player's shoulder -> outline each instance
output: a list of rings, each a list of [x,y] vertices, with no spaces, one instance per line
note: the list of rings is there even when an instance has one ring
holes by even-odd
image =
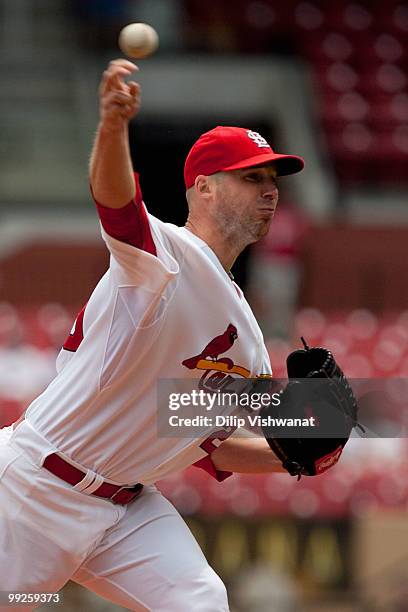
[[[163,237],[170,241],[178,244],[187,246],[190,242],[190,233],[183,227],[178,226],[172,223],[162,221],[150,213],[148,213],[148,217],[150,225],[152,229],[153,233],[158,234]]]
[[[147,214],[150,225],[161,230],[166,232],[172,229],[173,228],[180,229],[176,225],[166,222],[163,221],[156,217],[148,211],[147,210]]]
[[[170,231],[170,232],[181,229],[180,227],[174,224],[167,222],[165,222],[158,218],[148,211],[147,212],[147,213],[150,224],[163,230],[164,231]]]

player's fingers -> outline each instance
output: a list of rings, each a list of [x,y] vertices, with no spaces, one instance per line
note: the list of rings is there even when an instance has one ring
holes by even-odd
[[[123,58],[116,58],[118,59],[111,60],[110,64],[109,62],[109,67],[114,66],[120,66],[128,68],[131,72],[139,70],[138,66],[132,62]]]
[[[118,89],[122,89],[123,78],[131,73],[127,69],[119,67],[115,69],[109,69],[104,72],[102,78],[99,89],[99,94],[104,95],[108,91],[114,88]]]
[[[108,91],[104,99],[108,102],[112,100],[114,100],[118,102],[127,103],[131,103],[135,96],[130,93],[132,92],[126,91],[117,90]]]
[[[140,104],[134,105],[124,105],[117,103],[113,103],[103,111],[103,116],[105,121],[112,121],[118,118],[129,120],[136,114],[140,107]]]
[[[130,62],[126,62],[126,64],[111,62],[107,70],[103,73],[99,89],[100,95],[104,95],[108,90],[114,88],[119,89],[123,89],[125,85],[123,79],[133,73],[138,67]]]
[[[132,99],[132,102],[126,105],[125,106],[126,110],[129,114],[131,116],[137,112],[141,105],[141,96],[137,96]]]
[[[110,63],[109,70],[113,73],[113,81],[117,89],[127,90],[128,84],[124,80],[125,77],[130,75],[139,70],[138,66],[126,60],[115,60]]]
[[[101,103],[101,107],[105,108],[113,104],[117,105],[126,106],[131,106],[135,105],[140,104],[141,96],[139,92],[134,95],[128,93],[113,91],[115,92],[110,92],[102,99]]]
[[[128,120],[135,116],[139,110],[141,106],[141,100],[140,89],[137,89],[134,94],[129,96],[127,103],[123,104],[121,111],[121,115]]]
[[[120,105],[132,104],[134,97],[129,94],[125,92],[117,91],[113,91],[107,93],[103,98],[101,102],[102,106],[108,106],[111,104],[122,104]]]
[[[139,84],[134,82],[130,82],[129,84],[128,82],[128,93],[131,99],[130,103],[131,105],[138,104],[140,105],[141,95],[141,88]]]
[[[138,104],[137,106],[127,106],[122,108],[120,112],[122,117],[128,120],[132,118],[135,115],[139,108]]]
[[[106,119],[111,119],[117,117],[123,117],[127,114],[127,109],[131,106],[118,102],[113,101],[108,105],[102,106],[102,116]]]
[[[136,95],[140,93],[141,91],[141,85],[138,83],[134,81],[128,81],[127,84],[129,88],[131,95]]]

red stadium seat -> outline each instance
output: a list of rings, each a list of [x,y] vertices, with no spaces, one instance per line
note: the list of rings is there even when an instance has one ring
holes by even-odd
[[[334,92],[346,92],[354,90],[359,85],[360,78],[355,69],[349,64],[341,62],[335,62],[329,65],[328,65],[326,69],[317,75],[317,85],[323,89],[323,91]]]
[[[360,309],[350,312],[325,314],[314,308],[306,308],[299,311],[295,318],[293,338],[292,344],[278,339],[270,339],[267,345],[273,364],[275,376],[286,377],[286,358],[290,351],[299,348],[299,336],[304,336],[310,346],[327,346],[338,357],[348,376],[356,378],[386,377],[397,376],[408,369],[408,313],[386,313],[379,318],[368,310]]]
[[[306,2],[299,2],[294,9],[294,24],[298,29],[299,32],[310,33],[315,33],[323,28],[325,24],[325,12],[315,3],[304,1]]]
[[[373,101],[369,109],[367,118],[370,125],[374,128],[380,131],[391,131],[400,125],[408,123],[408,94],[403,92],[393,95],[377,96]]]
[[[365,34],[374,25],[374,14],[368,6],[355,2],[350,1],[344,2],[340,1],[326,5],[328,15],[327,19],[331,27],[344,32],[348,35],[358,37]]]
[[[398,65],[390,63],[384,63],[379,65],[373,76],[366,79],[365,86],[374,90],[379,89],[390,94],[394,94],[403,91],[407,88],[408,83],[408,79],[406,74]]]
[[[385,63],[394,63],[398,62],[403,58],[404,52],[404,48],[398,38],[388,33],[384,32],[377,36],[374,43],[374,50],[379,60]]]
[[[365,123],[367,119],[371,116],[371,111],[370,106],[366,99],[359,93],[355,91],[350,91],[339,95],[331,94],[325,95],[320,106],[321,110],[321,116],[326,129],[329,133],[333,132],[337,133],[345,128],[348,123]]]
[[[390,114],[398,121],[404,122],[408,122],[408,93],[406,92],[395,94],[390,101],[389,106]]]
[[[397,28],[404,32],[408,32],[408,7],[406,3],[399,1],[395,8],[392,16],[393,22]]]

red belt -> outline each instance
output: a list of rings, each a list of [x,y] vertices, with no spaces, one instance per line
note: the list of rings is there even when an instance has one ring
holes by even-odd
[[[104,481],[92,494],[96,496],[108,499],[115,504],[127,504],[137,497],[143,489],[143,485],[139,483],[131,487],[126,487],[112,484]],[[55,475],[66,482],[74,486],[84,479],[86,474],[79,469],[69,463],[57,454],[54,453],[46,457],[43,466]]]

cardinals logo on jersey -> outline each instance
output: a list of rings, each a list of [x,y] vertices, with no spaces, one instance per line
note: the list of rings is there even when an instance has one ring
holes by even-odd
[[[240,365],[236,365],[230,357],[218,357],[230,349],[238,338],[238,330],[231,322],[224,332],[211,340],[200,353],[183,361],[182,365],[191,370],[199,369],[203,371],[198,387],[209,392],[226,391],[238,392],[244,391],[249,382],[251,386],[250,370]],[[200,446],[209,456],[217,448],[222,441],[227,439],[237,427],[231,426],[213,433]],[[203,468],[208,461],[208,457],[204,458],[194,464]],[[261,378],[266,376],[270,379],[270,374],[258,376]],[[232,374],[236,374],[235,378]]]
[[[228,351],[234,344],[238,337],[238,332],[236,327],[230,323],[224,332],[211,340],[203,349],[199,354],[184,360],[181,364],[191,370],[196,369],[203,370],[207,372],[212,371],[224,372],[230,374],[234,373],[245,378],[250,377],[250,371],[245,367],[234,364],[233,360],[227,357],[220,357],[218,356]]]

